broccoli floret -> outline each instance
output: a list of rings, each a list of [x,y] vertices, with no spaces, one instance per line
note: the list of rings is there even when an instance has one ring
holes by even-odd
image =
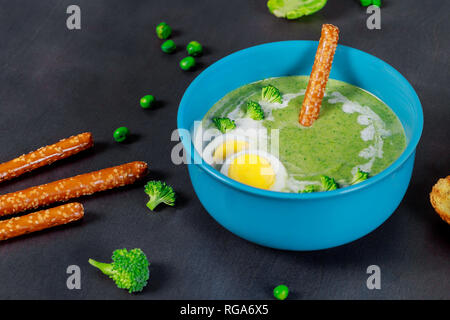
[[[306,185],[304,189],[299,191],[301,193],[312,193],[318,191],[318,186],[314,185]]]
[[[324,7],[328,0],[269,0],[267,3],[268,10],[277,17],[291,19],[296,19],[306,15],[310,15],[318,11]]]
[[[323,175],[319,177],[322,185],[322,189],[325,191],[328,191],[335,190],[338,188],[337,184],[334,179],[324,175]]]
[[[100,270],[114,280],[117,286],[122,289],[127,289],[130,293],[142,291],[147,284],[147,280],[149,279],[149,263],[146,256],[142,250],[137,248],[129,251],[126,249],[119,249],[114,251],[112,257],[113,263],[104,263],[98,262],[92,259],[89,259],[89,263]]]
[[[266,101],[272,103],[282,103],[282,98],[279,90],[275,87],[271,85],[269,85],[262,88],[261,96],[263,101]]]
[[[356,174],[354,176],[352,181],[351,182],[352,185],[359,183],[367,179],[368,179],[369,174],[368,173],[363,171],[358,168]]]
[[[149,181],[145,186],[145,192],[150,198],[146,205],[149,209],[153,211],[160,203],[164,203],[170,206],[174,206],[175,202],[175,193],[172,187],[163,182],[159,181]]]
[[[235,121],[228,118],[221,118],[215,117],[217,118],[213,118],[212,120],[214,124],[222,133],[226,133],[226,132],[235,128],[236,126]]]
[[[264,112],[261,107],[259,103],[253,101],[249,101],[248,103],[247,101],[247,115],[251,118],[255,120],[263,120],[264,118]]]

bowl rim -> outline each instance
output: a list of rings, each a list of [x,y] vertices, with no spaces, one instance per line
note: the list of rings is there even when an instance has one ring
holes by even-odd
[[[413,107],[419,111],[415,113],[418,129],[412,132],[412,136],[404,151],[392,164],[382,171],[369,179],[355,185],[331,191],[310,193],[291,193],[267,190],[254,187],[241,183],[226,176],[205,162],[194,147],[192,139],[187,142],[186,139],[181,139],[184,148],[188,155],[190,162],[188,164],[197,165],[208,174],[222,183],[239,190],[254,195],[272,198],[297,200],[302,199],[316,199],[332,197],[350,193],[358,190],[367,188],[381,180],[386,178],[404,164],[415,151],[422,134],[423,128],[423,109],[419,98],[415,90],[406,78],[398,71],[386,62],[379,58],[361,50],[344,45],[338,44],[338,48],[340,47],[346,50],[355,51],[359,54],[364,55],[376,60],[380,63],[385,65],[392,73],[397,75],[403,81],[413,94]],[[260,44],[236,51],[220,59],[209,66],[198,75],[190,84],[184,93],[179,105],[177,116],[177,129],[183,129],[182,121],[188,100],[195,85],[221,65],[248,53],[250,51],[265,47],[293,43],[318,44],[318,41],[308,40],[287,40]],[[194,158],[202,159],[201,163],[195,163]],[[189,150],[193,150],[192,154]]]

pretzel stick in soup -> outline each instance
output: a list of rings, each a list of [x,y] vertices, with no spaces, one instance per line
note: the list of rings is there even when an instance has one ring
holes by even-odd
[[[8,180],[43,166],[48,165],[58,160],[63,159],[87,149],[93,146],[92,133],[87,132],[61,140],[56,143],[39,149],[4,163],[0,163],[0,182]]]
[[[299,118],[299,123],[303,126],[310,127],[317,118],[318,118],[322,101],[329,76],[335,51],[336,50],[339,34],[339,30],[336,26],[329,24],[323,24],[322,29],[321,36],[316,54],[314,63],[307,87]]]
[[[122,186],[133,183],[144,176],[147,171],[147,164],[144,162],[137,161],[117,166],[56,181],[46,184],[29,188],[24,190],[6,194],[0,196],[0,216],[4,216],[40,207],[49,205],[56,202],[64,202],[71,199]]]
[[[63,205],[53,208],[36,212],[26,215],[9,219],[8,220],[0,221],[0,240],[5,240],[38,231],[65,224],[81,219],[84,215],[84,210],[82,204],[78,203],[68,203],[70,204]]]

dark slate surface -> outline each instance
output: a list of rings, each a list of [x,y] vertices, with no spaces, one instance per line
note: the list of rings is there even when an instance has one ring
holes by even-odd
[[[428,201],[428,194],[436,178],[450,174],[449,144],[450,92],[448,85],[450,43],[448,34],[450,3],[442,0],[424,1],[417,0],[387,1],[382,11],[382,30],[370,31],[365,27],[366,14],[356,1],[331,0],[319,14],[296,21],[278,20],[267,12],[265,0],[189,1],[171,1],[67,0],[35,1],[1,1],[0,20],[0,161],[5,161],[41,146],[83,131],[92,131],[97,145],[93,150],[0,185],[1,194],[80,173],[134,160],[149,161],[152,177],[163,179],[174,186],[181,198],[176,208],[161,208],[157,214],[150,214],[145,207],[146,197],[140,184],[82,199],[86,209],[86,218],[80,223],[2,243],[0,247],[0,299],[270,299],[272,287],[285,282],[292,289],[291,299],[395,299],[450,298],[450,229],[435,214]],[[170,141],[171,132],[175,129],[178,104],[187,86],[205,67],[234,51],[265,42],[295,39],[318,39],[323,22],[337,24],[341,30],[341,43],[363,50],[384,60],[401,72],[413,85],[422,101],[425,115],[425,128],[419,148],[412,181],[404,200],[391,218],[368,236],[342,247],[316,252],[284,252],[261,247],[238,238],[219,226],[204,210],[193,192],[185,166],[171,164],[170,153],[175,143]],[[115,288],[111,281],[87,264],[89,256],[108,261],[113,249],[141,247],[152,261],[150,284],[140,295],[132,295]],[[185,55],[181,49],[172,55],[163,54],[154,33],[154,26],[163,19],[175,29],[173,38],[181,47],[194,38],[207,46],[207,53],[199,59],[201,67],[193,72],[181,72],[177,62]],[[78,3],[82,12],[82,30],[70,32],[66,27],[66,7]],[[366,287],[366,268],[372,264],[380,265],[382,274],[382,290],[369,291]],[[80,265],[82,272],[82,289],[70,291],[66,287],[66,267],[72,264]],[[112,139],[112,131],[123,124],[129,127],[135,135],[129,144],[117,144]],[[161,101],[155,110],[142,110],[138,105],[138,98],[150,92]]]

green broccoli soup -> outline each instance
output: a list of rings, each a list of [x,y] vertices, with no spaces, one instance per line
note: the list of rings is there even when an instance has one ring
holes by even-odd
[[[404,150],[406,142],[403,127],[394,112],[378,98],[362,89],[344,82],[330,79],[328,82],[319,117],[310,128],[299,125],[298,119],[309,77],[305,76],[290,76],[268,79],[245,85],[228,93],[211,108],[202,121],[202,142],[198,143],[198,131],[196,135],[196,148],[201,151],[204,160],[229,177],[245,184],[264,189],[286,192],[309,192],[333,190],[360,182],[382,171],[395,161]],[[211,132],[205,140],[206,132]]]

